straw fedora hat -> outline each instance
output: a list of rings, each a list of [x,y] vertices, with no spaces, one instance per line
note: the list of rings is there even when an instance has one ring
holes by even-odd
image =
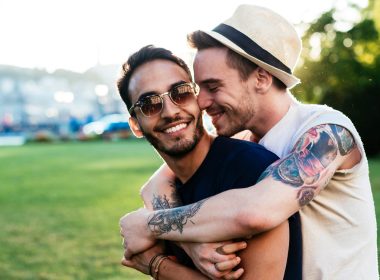
[[[289,88],[293,87],[301,81],[292,74],[298,60],[302,47],[301,41],[294,27],[285,19],[281,16],[266,8],[252,5],[240,5],[231,17],[215,28],[211,31],[203,31],[229,48],[253,62],[264,69],[283,82]]]

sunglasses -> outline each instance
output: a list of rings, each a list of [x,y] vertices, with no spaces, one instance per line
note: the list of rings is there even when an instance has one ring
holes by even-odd
[[[189,101],[194,100],[194,97],[199,93],[199,87],[194,83],[188,82],[190,83],[185,83],[175,86],[167,92],[160,94],[154,94],[142,97],[132,106],[129,110],[130,115],[132,115],[134,108],[138,107],[143,115],[147,117],[151,117],[157,115],[162,111],[163,107],[164,99],[163,101],[163,96],[168,95],[170,99],[174,104],[178,106],[182,106],[188,103]]]

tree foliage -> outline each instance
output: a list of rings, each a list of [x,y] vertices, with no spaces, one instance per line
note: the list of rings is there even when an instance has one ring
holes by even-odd
[[[380,8],[374,1],[370,1],[368,8],[360,11],[358,7],[353,6],[349,8],[358,11],[362,18],[357,22],[342,22],[338,17],[335,8],[323,14],[309,26],[303,37],[304,48],[299,67],[296,71],[296,75],[301,78],[302,84],[296,87],[293,91],[298,98],[306,102],[326,104],[346,114],[354,123],[362,138],[368,155],[377,155],[380,151],[380,133],[376,131],[380,120],[380,41],[379,37],[380,23],[375,14]],[[343,23],[347,28],[342,28]]]

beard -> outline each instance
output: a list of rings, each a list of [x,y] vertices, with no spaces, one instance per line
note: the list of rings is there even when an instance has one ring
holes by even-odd
[[[145,131],[141,128],[144,136],[147,140],[156,150],[166,154],[171,157],[180,158],[184,156],[193,150],[199,142],[200,139],[203,135],[205,131],[203,126],[202,119],[202,114],[199,114],[198,118],[196,121],[196,127],[194,133],[190,139],[184,139],[180,137],[174,139],[175,143],[170,148],[161,140],[157,137],[152,134],[152,133]],[[166,119],[165,124],[167,124],[181,120],[181,116],[176,118]]]
[[[220,136],[230,137],[244,130],[249,129],[247,126],[250,120],[255,114],[253,107],[245,106],[240,106],[234,110],[230,110],[226,108],[223,108],[225,116],[226,121],[221,125],[223,126],[215,125],[217,134]]]
[[[217,125],[215,126],[216,130],[216,133],[220,136],[230,137],[236,134],[241,131],[245,130],[245,126],[244,123],[241,122],[241,120],[234,121],[228,116],[232,113],[230,112],[225,111],[228,121],[224,123],[222,127],[220,127]]]

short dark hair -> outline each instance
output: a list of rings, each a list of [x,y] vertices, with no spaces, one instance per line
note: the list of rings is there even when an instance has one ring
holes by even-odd
[[[211,48],[227,48],[227,55],[226,64],[230,67],[237,70],[242,80],[246,81],[251,73],[259,66],[224,45],[209,35],[202,31],[199,30],[191,33],[187,36],[187,40],[190,47],[200,50]],[[286,85],[280,80],[276,77],[272,75],[273,79],[273,83],[277,88],[282,89],[286,89]]]
[[[178,65],[185,70],[188,75],[190,80],[192,81],[192,75],[189,68],[185,62],[180,58],[175,55],[170,51],[166,49],[153,46],[154,45],[147,45],[131,55],[128,59],[122,66],[121,74],[117,82],[117,87],[120,95],[129,110],[132,105],[128,89],[129,87],[130,80],[133,74],[138,67],[148,62],[159,59],[171,61]]]

